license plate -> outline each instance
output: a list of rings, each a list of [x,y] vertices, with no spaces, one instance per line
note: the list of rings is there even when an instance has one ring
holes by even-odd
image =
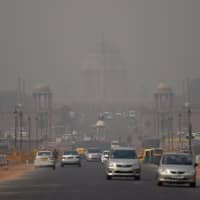
[[[42,158],[41,160],[45,161],[49,159],[47,158]]]
[[[173,177],[176,179],[184,179],[184,176],[180,175],[177,175]]]

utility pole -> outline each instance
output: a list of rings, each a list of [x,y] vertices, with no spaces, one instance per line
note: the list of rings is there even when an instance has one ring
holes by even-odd
[[[179,147],[181,150],[182,146],[182,114],[183,113],[179,112],[178,117],[179,131]]]
[[[192,129],[191,114],[191,109],[188,105],[188,135],[189,133],[188,138],[188,147],[191,154],[192,152]]]
[[[38,147],[38,116],[36,116],[35,119],[36,133],[35,137],[36,135],[36,147]]]
[[[13,111],[14,117],[15,123],[14,121],[15,125],[13,126],[15,126],[14,135],[14,146],[16,151],[17,147],[17,139],[18,125],[18,112],[16,108],[15,107],[14,113]]]
[[[22,141],[23,137],[22,139],[23,135],[23,113],[20,109],[19,115],[20,127],[20,151],[22,151]]]
[[[29,147],[29,151],[31,151],[31,118],[32,117],[28,116],[28,139]]]

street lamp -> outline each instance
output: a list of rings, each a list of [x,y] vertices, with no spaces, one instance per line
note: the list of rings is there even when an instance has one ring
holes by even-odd
[[[186,104],[185,102],[185,106],[187,110],[187,114],[188,128],[188,148],[190,153],[192,153],[192,136],[193,138],[192,133],[192,129],[191,114],[191,108],[190,103],[187,102]]]
[[[179,148],[183,147],[182,146],[182,114],[183,113],[179,112],[178,117],[179,131]]]
[[[32,117],[28,116],[28,135],[29,147],[30,152],[31,150],[31,118]]]
[[[14,127],[15,125],[14,132],[14,146],[16,151],[17,147],[17,139],[18,125],[18,112],[16,106],[15,109],[13,113],[14,114],[14,118],[15,122],[13,123],[15,124]]]
[[[36,129],[36,147],[38,147],[38,119],[39,121],[38,116],[35,117]]]
[[[22,149],[22,141],[23,137],[22,139],[23,135],[23,113],[20,109],[19,114],[20,128],[20,152]]]
[[[188,139],[188,145],[190,153],[192,153],[192,130],[191,115],[191,110],[189,106],[188,109],[188,134],[189,132]]]

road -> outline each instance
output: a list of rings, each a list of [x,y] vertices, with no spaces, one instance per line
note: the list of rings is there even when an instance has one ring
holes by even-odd
[[[199,185],[197,188],[191,188],[179,186],[168,186],[160,188],[156,186],[155,177],[155,167],[149,166],[143,166],[143,173],[141,181],[118,179],[109,181],[105,180],[103,168],[100,163],[84,163],[82,169],[75,166],[67,166],[63,168],[58,167],[55,172],[51,169],[37,169],[19,180],[11,182],[0,182],[0,200],[53,200],[57,199],[80,200],[117,200],[136,199],[141,200],[150,199],[169,200],[190,199],[194,200],[199,199],[200,193]]]

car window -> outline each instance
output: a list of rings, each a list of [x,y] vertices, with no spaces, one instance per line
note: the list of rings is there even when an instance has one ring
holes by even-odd
[[[41,156],[51,156],[51,152],[38,152],[38,154],[36,155]]]
[[[100,153],[101,152],[100,149],[88,149],[88,153]]]
[[[136,159],[137,157],[136,152],[133,150],[115,150],[111,152],[111,158],[118,159]]]
[[[75,151],[66,151],[62,154],[65,155],[77,155],[79,154]]]
[[[193,164],[192,160],[192,156],[188,155],[164,155],[162,160],[162,164],[169,165],[191,165]]]

